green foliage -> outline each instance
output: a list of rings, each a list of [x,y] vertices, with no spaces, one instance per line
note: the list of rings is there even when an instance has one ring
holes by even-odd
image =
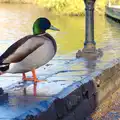
[[[47,8],[49,10],[56,13],[57,14],[72,15],[80,16],[84,15],[84,8],[85,8],[84,4],[84,0],[0,0],[0,2],[13,3],[33,3],[37,4],[41,7]],[[96,2],[95,9],[97,13],[99,13],[104,14],[103,10],[104,10],[106,3],[107,5],[108,0],[96,0]],[[112,4],[120,4],[120,0],[110,0]]]
[[[34,2],[31,0],[0,0],[0,3],[11,3],[9,4],[13,3],[26,4],[30,4]]]
[[[53,11],[58,14],[62,14],[77,15],[82,15],[84,12],[84,4],[83,0],[36,0],[35,2],[41,6],[44,6],[45,8],[49,8],[48,9]]]
[[[84,15],[84,4],[83,0],[36,0],[35,2],[41,6],[42,6],[58,14],[77,15],[75,16],[80,15]],[[96,0],[96,3],[95,8],[96,12],[101,13],[103,13],[103,11],[105,7],[106,3],[107,5],[108,0]],[[109,0],[113,3],[111,4],[116,4],[120,3],[120,0]]]

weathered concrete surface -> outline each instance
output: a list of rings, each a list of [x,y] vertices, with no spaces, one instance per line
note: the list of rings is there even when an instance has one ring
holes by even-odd
[[[69,119],[76,120],[81,120],[90,115],[96,108],[111,90],[118,87],[120,81],[119,81],[118,77],[120,77],[115,73],[119,72],[118,65],[120,59],[116,59],[112,60],[109,56],[109,61],[103,61],[104,57],[99,61],[87,61],[82,58],[81,59],[77,59],[73,57],[69,56],[58,56],[48,64],[44,66],[37,70],[37,74],[40,79],[47,79],[47,81],[39,83],[35,86],[30,82],[24,83],[21,79],[21,75],[16,75],[6,74],[0,77],[0,84],[9,95],[9,99],[8,102],[0,106],[1,118],[5,119],[11,119],[9,120],[15,119],[20,120],[25,119],[30,120],[34,119],[45,120],[58,120],[56,119],[65,120]],[[29,72],[27,76],[32,76]],[[81,67],[85,65],[87,67]]]

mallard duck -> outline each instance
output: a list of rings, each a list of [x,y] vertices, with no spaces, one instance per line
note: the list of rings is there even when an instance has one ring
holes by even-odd
[[[23,77],[22,79],[25,80],[31,80],[35,82],[39,82],[41,80],[38,80],[36,74],[35,70],[40,67],[44,65],[50,61],[54,56],[56,53],[57,47],[55,39],[49,34],[45,32],[47,31],[45,30],[49,29],[57,31],[59,31],[60,30],[51,25],[50,21],[46,18],[41,17],[36,20],[33,25],[33,35],[29,35],[22,38],[10,46],[0,57],[0,72],[1,74],[6,73],[11,73],[13,74],[18,73],[22,73]],[[27,78],[25,73],[31,71],[33,77],[31,78]]]

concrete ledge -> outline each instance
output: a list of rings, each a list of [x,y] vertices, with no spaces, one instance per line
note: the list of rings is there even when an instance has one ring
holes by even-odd
[[[85,68],[81,68],[80,64],[83,64],[84,59],[68,59],[68,57],[64,58],[62,56],[62,60],[61,58],[57,58],[56,60],[51,61],[52,66],[45,66],[39,70],[38,69],[39,75],[42,79],[47,78],[48,78],[46,82],[40,83],[37,84],[37,88],[36,89],[37,94],[38,95],[34,96],[34,89],[33,83],[29,82],[25,83],[21,80],[21,76],[18,75],[10,79],[9,75],[3,76],[0,77],[0,82],[6,93],[7,91],[9,96],[8,101],[5,105],[0,107],[1,117],[1,118],[8,117],[9,120],[83,120],[97,109],[97,108],[103,101],[107,96],[109,93],[109,95],[119,86],[120,82],[119,78],[120,72],[120,60],[118,59],[113,60],[108,62],[105,62],[101,64],[98,63],[98,67],[96,66],[97,69],[92,70],[92,72],[87,71]],[[9,77],[9,81],[5,82],[5,79],[8,79]],[[14,111],[15,108],[15,113]]]
[[[28,115],[25,120],[83,120],[92,113],[93,113],[96,108],[103,102],[103,100],[115,90],[119,87],[120,83],[120,63],[118,63],[114,65],[108,68],[107,68],[101,72],[99,72],[93,77],[89,76],[83,80],[75,83],[66,88],[61,92],[57,95],[56,94],[55,99],[47,111],[43,112],[38,115],[34,116]]]

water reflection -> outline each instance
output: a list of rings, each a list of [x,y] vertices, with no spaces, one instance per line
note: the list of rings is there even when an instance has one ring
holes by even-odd
[[[88,75],[90,73],[95,72],[96,68],[96,60],[86,60],[86,68],[88,68]]]
[[[35,82],[33,85],[33,96],[37,96],[37,84]],[[27,94],[27,90],[25,86],[23,90],[23,95],[26,96],[30,94]]]

